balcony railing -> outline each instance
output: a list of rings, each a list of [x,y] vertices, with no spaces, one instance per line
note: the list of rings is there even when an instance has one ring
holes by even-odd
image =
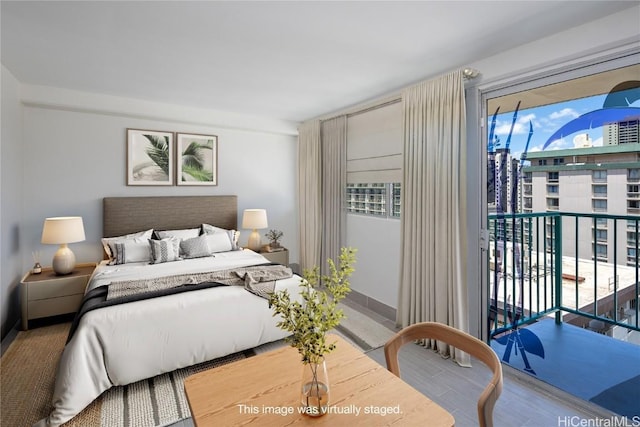
[[[640,291],[638,253],[638,238],[633,242],[635,249],[633,258],[628,256],[629,241],[624,237],[630,230],[637,235],[640,228],[640,216],[555,212],[489,215],[490,249],[488,270],[489,296],[489,333],[491,337],[519,326],[530,323],[547,316],[554,316],[557,323],[567,322],[593,330],[597,324],[600,333],[603,325],[609,325],[609,334],[617,326],[640,332],[639,299]],[[608,221],[608,256],[594,253],[602,238],[595,225]]]

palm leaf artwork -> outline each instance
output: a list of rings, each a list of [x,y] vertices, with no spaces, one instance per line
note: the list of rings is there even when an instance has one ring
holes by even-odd
[[[157,166],[161,168],[164,173],[169,177],[169,140],[168,136],[160,136],[144,134],[144,136],[149,141],[150,145],[145,151],[146,153]]]
[[[182,154],[181,180],[186,182],[190,180],[204,182],[209,182],[213,181],[213,170],[206,169],[206,159],[203,150],[213,150],[214,140],[209,139],[203,144],[193,141],[186,147]]]

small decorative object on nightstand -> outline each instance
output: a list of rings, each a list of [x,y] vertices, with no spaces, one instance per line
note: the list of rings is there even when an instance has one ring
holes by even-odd
[[[41,274],[27,273],[22,279],[20,284],[22,329],[28,330],[28,320],[76,312],[79,308],[89,279],[96,267],[96,263],[77,264],[72,273],[62,276],[58,275],[50,268],[43,268]]]
[[[42,271],[42,267],[39,261],[39,252],[35,251],[36,252],[32,252],[32,254],[34,262],[34,266],[32,269],[32,274],[40,274]]]
[[[281,247],[280,243],[280,239],[281,239],[283,235],[283,231],[273,229],[264,235],[270,240],[269,246],[274,249],[275,248],[279,248]]]

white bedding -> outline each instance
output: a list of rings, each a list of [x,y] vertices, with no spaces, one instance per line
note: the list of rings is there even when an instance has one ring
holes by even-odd
[[[222,286],[101,308],[85,313],[71,341],[66,345],[59,364],[53,400],[54,408],[49,417],[40,421],[37,425],[57,426],[71,419],[103,392],[113,386],[126,384],[250,348],[285,337],[287,333],[275,326],[279,319],[273,316],[268,301],[249,292],[239,286]],[[220,253],[215,256],[158,264],[137,263],[111,266],[100,264],[91,279],[87,291],[117,281],[208,271],[260,264],[269,261],[255,252],[245,250]],[[297,295],[301,277],[295,276],[276,282],[276,291],[287,288],[292,295]]]

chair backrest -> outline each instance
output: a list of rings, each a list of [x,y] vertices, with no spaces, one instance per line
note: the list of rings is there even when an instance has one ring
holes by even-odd
[[[496,354],[486,343],[466,333],[452,327],[437,322],[424,322],[408,326],[400,331],[385,344],[384,349],[388,370],[400,378],[400,372],[398,360],[398,352],[404,344],[423,339],[433,339],[444,342],[465,352],[480,360],[492,370],[493,374],[491,380],[480,396],[477,405],[479,423],[480,427],[493,427],[493,411],[495,404],[501,393],[503,380],[501,363]]]

